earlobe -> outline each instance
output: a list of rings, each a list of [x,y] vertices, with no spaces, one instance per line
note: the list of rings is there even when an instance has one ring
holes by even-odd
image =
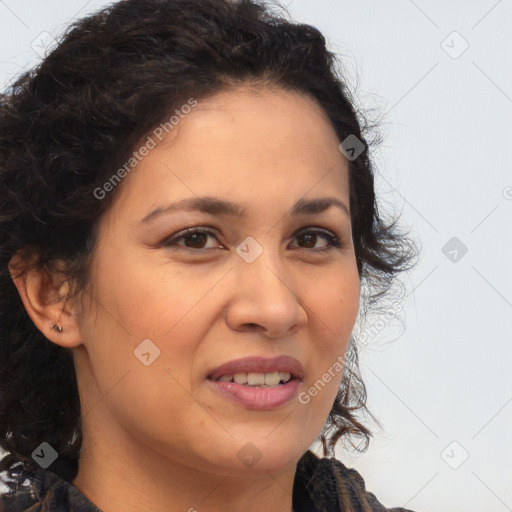
[[[40,268],[23,260],[17,253],[11,260],[9,266],[11,276],[26,310],[33,323],[43,334],[49,340],[64,347],[72,348],[81,344],[81,337],[73,309],[68,303],[68,297],[70,289],[68,281],[59,281],[57,277]]]

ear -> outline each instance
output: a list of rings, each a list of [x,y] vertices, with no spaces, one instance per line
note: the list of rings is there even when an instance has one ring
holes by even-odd
[[[9,268],[11,276],[26,310],[32,321],[47,339],[63,347],[72,348],[81,344],[82,340],[76,318],[76,312],[68,296],[70,290],[69,283],[61,277],[37,267],[17,253],[10,259]],[[62,330],[54,329],[54,325],[60,326]]]

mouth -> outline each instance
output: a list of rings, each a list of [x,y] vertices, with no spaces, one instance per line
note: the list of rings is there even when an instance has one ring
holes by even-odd
[[[252,387],[276,387],[287,383],[293,378],[290,372],[278,371],[268,373],[257,373],[253,372],[249,373],[236,373],[232,375],[228,374],[221,375],[216,381],[227,382],[234,382],[237,384]]]
[[[218,367],[209,374],[207,379],[216,391],[220,392],[222,396],[248,409],[257,409],[261,410],[277,408],[289,402],[296,396],[303,377],[303,367],[297,359],[287,356],[281,356],[271,359],[256,357],[245,358],[232,361]]]
[[[215,381],[230,382],[234,382],[241,385],[258,386],[276,386],[280,384],[284,384],[292,379],[297,379],[302,380],[303,376],[303,368],[301,363],[296,359],[292,357],[284,355],[272,358],[267,358],[255,356],[243,358],[231,361],[221,365],[210,372],[208,378]]]

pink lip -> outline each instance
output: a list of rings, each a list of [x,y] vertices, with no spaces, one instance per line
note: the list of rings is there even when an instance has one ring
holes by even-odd
[[[215,369],[210,373],[209,378],[215,381],[223,375],[232,375],[236,373],[269,373],[277,371],[290,372],[294,378],[303,379],[303,368],[300,362],[295,358],[288,356],[279,356],[274,358],[252,357],[243,358],[231,361],[220,366]]]
[[[263,410],[274,409],[292,400],[297,394],[301,381],[297,379],[292,379],[285,384],[270,388],[253,388],[232,382],[214,381],[209,381],[218,391],[228,398],[248,409]]]
[[[290,401],[296,396],[303,377],[303,367],[299,361],[289,356],[281,356],[271,359],[256,357],[245,358],[232,361],[222,365],[211,372],[208,380],[215,389],[228,398],[247,409],[262,410],[274,409]],[[232,382],[216,381],[221,375],[232,375],[236,373],[269,373],[275,371],[289,372],[292,376],[291,380],[284,384],[269,388],[257,387],[250,387]]]

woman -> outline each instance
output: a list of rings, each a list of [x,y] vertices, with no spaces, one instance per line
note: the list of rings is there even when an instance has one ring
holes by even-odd
[[[202,0],[126,0],[76,23],[37,69],[22,76],[2,99],[0,116],[1,372],[0,423],[1,447],[11,454],[3,459],[1,510],[102,511],[381,511],[388,510],[365,487],[362,477],[332,457],[319,458],[307,449],[318,438],[331,456],[337,442],[356,436],[366,446],[371,433],[356,415],[365,408],[365,390],[358,373],[356,342],[351,335],[358,314],[385,294],[398,272],[410,266],[414,245],[379,218],[373,184],[373,172],[361,121],[321,36],[314,27],[291,23],[254,1]]]

